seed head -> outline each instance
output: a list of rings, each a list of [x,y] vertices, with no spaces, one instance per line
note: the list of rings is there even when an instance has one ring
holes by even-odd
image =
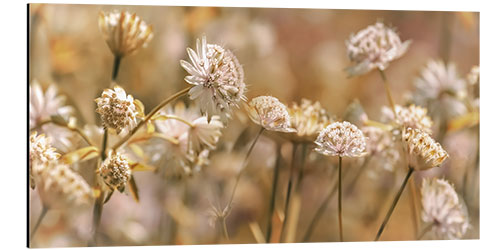
[[[131,176],[131,169],[128,161],[126,157],[122,154],[118,152],[109,152],[108,156],[101,166],[98,170],[98,173],[106,185],[112,190],[116,189],[123,192],[126,185]]]
[[[418,129],[407,128],[403,133],[403,140],[404,140],[410,161],[410,165],[417,170],[424,170],[435,167],[440,166],[449,156],[447,152],[442,148],[440,144],[430,137],[430,135]]]
[[[321,131],[315,142],[317,146],[315,150],[320,153],[329,156],[352,157],[360,157],[365,154],[366,140],[362,132],[354,125],[346,121],[342,122],[334,122]]]
[[[249,102],[248,109],[249,115],[252,121],[259,125],[268,130],[288,133],[295,132],[295,129],[291,128],[291,121],[290,117],[288,113],[287,107],[276,98],[271,96],[260,96],[254,98]]]
[[[109,89],[104,90],[100,98],[98,98],[95,100],[97,104],[97,113],[101,114],[101,119],[105,127],[115,129],[118,134],[125,129],[131,129],[136,126],[137,122],[136,119],[138,113],[134,104],[134,99],[131,95],[127,95],[125,91],[119,86],[115,86],[114,89],[115,90]]]

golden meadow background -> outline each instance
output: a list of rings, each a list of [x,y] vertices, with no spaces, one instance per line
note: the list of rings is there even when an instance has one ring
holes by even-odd
[[[142,101],[148,111],[162,100],[184,87],[186,72],[179,66],[179,60],[187,58],[186,47],[194,47],[196,39],[206,34],[208,42],[220,44],[233,51],[244,68],[249,99],[259,95],[274,95],[287,105],[304,98],[318,101],[332,114],[341,118],[349,102],[358,99],[371,119],[378,120],[381,106],[387,104],[380,76],[374,71],[365,75],[348,79],[344,70],[349,64],[344,41],[352,34],[379,20],[397,29],[402,40],[413,40],[407,53],[392,63],[386,71],[395,102],[402,104],[413,89],[413,81],[431,58],[455,63],[461,76],[465,77],[472,66],[479,64],[479,13],[408,11],[344,10],[195,7],[76,5],[32,4],[30,8],[29,47],[29,80],[37,79],[45,87],[54,82],[75,108],[79,124],[99,124],[94,99],[109,85],[113,57],[98,29],[98,11],[125,10],[136,13],[154,27],[154,37],[147,47],[122,60],[117,81],[126,91]],[[205,187],[207,179],[226,179],[230,182],[236,173],[230,169],[244,153],[215,152],[211,154],[211,164],[195,177],[171,183],[151,173],[137,173],[136,180],[142,197],[139,205],[127,194],[115,194],[104,208],[100,242],[105,245],[210,244],[217,243],[256,243],[248,224],[255,221],[265,230],[275,152],[272,136],[262,136],[249,161],[249,172],[239,185],[235,207],[228,219],[229,240],[216,239],[215,230],[209,224],[209,206],[215,199]],[[362,175],[354,190],[344,198],[344,237],[346,241],[371,241],[405,173],[403,165],[394,174],[373,178],[366,174]],[[465,169],[471,169],[478,145],[476,135],[470,131],[458,131],[447,135],[441,142],[451,157],[443,167],[415,174],[415,182],[419,185],[423,176],[437,176],[449,179],[466,202],[472,226],[465,238],[479,238],[479,177],[476,171],[464,182]],[[39,247],[64,246],[85,246],[91,227],[91,209],[82,212],[50,211],[35,238]],[[303,238],[300,228],[305,228],[336,177],[332,164],[324,161],[317,164],[313,153],[307,163],[302,190],[303,203],[298,226],[297,239]],[[381,240],[413,240],[413,234],[406,190],[383,235]],[[332,199],[310,241],[337,241],[336,199]],[[247,141],[251,141],[257,130],[241,112],[225,130],[219,144],[234,143],[241,133],[248,133]],[[286,143],[282,150],[284,161],[280,175],[277,209],[282,210],[292,146]],[[31,221],[37,218],[41,208],[36,192],[29,191]],[[279,237],[279,220],[277,216],[272,240],[276,242]],[[355,161],[347,161],[345,168],[358,167]]]

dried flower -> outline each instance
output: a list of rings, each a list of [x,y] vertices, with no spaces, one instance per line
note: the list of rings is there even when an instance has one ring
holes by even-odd
[[[439,239],[459,239],[463,237],[470,226],[466,209],[460,201],[456,192],[451,184],[447,181],[443,179],[437,179],[424,179],[421,187],[422,199],[422,220],[427,223],[432,223],[432,229],[433,235]]]
[[[104,90],[101,96],[95,100],[97,104],[97,108],[96,111],[101,115],[101,119],[105,127],[115,129],[118,134],[125,129],[131,129],[137,125],[137,121],[136,120],[138,113],[137,109],[134,103],[134,99],[131,95],[127,95],[125,91],[119,86],[115,86],[114,89],[115,90],[109,89]]]
[[[322,108],[319,102],[311,103],[313,102],[307,99],[302,99],[300,105],[294,102],[291,107],[288,108],[288,112],[290,116],[291,128],[295,129],[297,132],[291,135],[293,136],[293,140],[298,141],[313,141],[317,136],[321,130],[331,123],[334,122],[334,118],[329,115],[326,110]]]
[[[191,146],[193,151],[200,152],[204,147],[208,147],[210,149],[215,149],[215,146],[219,139],[222,134],[221,129],[225,126],[219,120],[219,116],[213,116],[209,123],[206,116],[202,116],[193,121],[192,124],[193,126],[190,128],[189,135]]]
[[[349,40],[346,41],[348,56],[351,61],[355,63],[354,66],[347,68],[347,71],[350,76],[364,74],[376,68],[380,70],[385,70],[388,66],[390,62],[402,56],[407,50],[411,42],[408,40],[403,43],[394,29],[387,27],[382,22],[377,22],[376,24],[371,25],[355,34],[350,36]]]
[[[131,177],[131,170],[128,159],[122,154],[118,152],[114,152],[110,151],[106,160],[102,163],[100,167],[97,171],[100,176],[106,185],[112,190],[116,189],[123,192],[126,185],[128,181]]]
[[[110,49],[115,56],[122,57],[132,53],[141,47],[146,47],[150,40],[153,38],[152,25],[148,25],[138,16],[125,11],[120,12],[116,11],[106,13],[102,12],[99,13],[99,28]]]
[[[212,44],[207,44],[206,37],[202,37],[202,40],[197,39],[196,50],[189,48],[187,50],[191,63],[181,60],[180,64],[190,75],[185,77],[185,81],[195,86],[189,90],[190,99],[194,100],[198,100],[202,111],[208,115],[209,121],[213,115],[219,115],[221,120],[224,122],[230,117],[232,106],[238,106],[238,102],[247,100],[244,95],[246,88],[243,69],[239,62],[232,52],[218,45]]]
[[[63,117],[68,117],[73,110],[71,106],[64,106],[65,98],[64,96],[57,95],[57,88],[55,84],[51,84],[44,93],[40,85],[36,79],[30,84],[29,93],[30,95],[29,104],[30,129],[36,127],[39,123],[44,121],[49,120],[52,115],[59,115]]]
[[[345,121],[343,122],[334,122],[321,131],[315,142],[317,146],[315,149],[319,153],[330,156],[351,157],[362,157],[365,153],[366,142],[363,133],[354,125]]]
[[[406,148],[408,151],[410,159],[410,165],[417,170],[424,170],[435,167],[440,166],[449,156],[447,152],[442,148],[440,144],[430,137],[430,135],[418,129],[407,128],[403,133],[403,139],[406,144]]]
[[[252,99],[249,103],[247,108],[249,116],[253,122],[259,125],[268,130],[288,133],[295,132],[295,129],[291,128],[291,120],[286,106],[282,103],[276,98],[271,96],[260,96]]]
[[[68,165],[61,164],[56,161],[51,161],[43,167],[34,168],[35,174],[35,178],[40,196],[44,205],[51,208],[69,209],[67,207],[76,207],[90,204],[92,197],[91,189],[87,182],[78,174],[72,170]]]
[[[61,156],[55,151],[57,150],[50,145],[50,138],[45,136],[44,134],[37,135],[36,131],[30,135],[29,156],[29,170],[30,184],[31,188],[35,188],[35,180],[33,170],[33,165],[38,165],[34,167],[45,166],[46,163],[57,160]]]
[[[424,106],[428,108],[433,118],[444,117],[447,119],[463,114],[467,111],[466,105],[461,100],[466,94],[466,82],[458,74],[456,67],[453,63],[446,65],[441,61],[433,61],[428,62],[426,66],[422,71],[420,77],[415,80],[414,85],[416,89],[413,98],[416,104]]]
[[[382,113],[384,118],[383,120],[390,121],[395,121],[396,123],[404,128],[408,127],[421,130],[428,134],[432,134],[432,127],[433,123],[431,118],[427,114],[427,109],[422,107],[411,104],[411,106],[405,107],[399,105],[395,105],[395,109],[397,114],[397,118],[395,120],[393,111],[388,107],[384,106],[382,109]]]

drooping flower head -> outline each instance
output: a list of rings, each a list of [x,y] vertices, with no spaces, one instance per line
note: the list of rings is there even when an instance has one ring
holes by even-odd
[[[398,105],[395,105],[395,109],[397,114],[397,118],[394,118],[394,114],[391,108],[385,106],[382,108],[383,120],[389,121],[393,121],[404,128],[408,127],[421,130],[428,134],[432,134],[432,127],[433,123],[431,118],[427,114],[427,109],[422,107],[411,104],[410,106],[406,107]]]
[[[427,223],[432,223],[432,227],[431,231],[436,239],[453,239],[451,240],[461,239],[465,234],[470,225],[468,221],[468,217],[466,208],[460,201],[458,196],[452,185],[447,181],[443,179],[437,179],[424,179],[421,187],[422,201],[422,220]]]
[[[318,146],[314,149],[320,153],[329,156],[352,157],[360,157],[365,154],[366,140],[361,130],[360,130],[354,125],[346,121],[342,122],[334,122],[321,131],[314,143]]]
[[[417,170],[424,170],[435,167],[440,166],[449,156],[447,152],[442,148],[440,144],[430,137],[430,135],[418,129],[407,128],[403,133],[403,139],[405,143],[406,148],[409,155],[409,162],[411,166]]]
[[[208,115],[209,121],[213,115],[219,115],[220,119],[224,122],[230,117],[231,109],[235,106],[237,107],[240,102],[246,100],[244,94],[246,90],[246,86],[244,82],[244,74],[243,69],[239,62],[232,52],[216,44],[207,44],[206,37],[202,37],[201,42],[197,38],[196,47],[196,51],[190,48],[186,49],[191,62],[181,60],[180,64],[190,75],[185,77],[185,81],[195,86],[189,90],[189,94],[190,98],[199,102],[202,112]]]
[[[407,50],[411,42],[408,40],[403,43],[394,29],[386,26],[382,22],[377,22],[376,24],[368,26],[368,27],[351,36],[346,42],[348,57],[355,65],[346,69],[349,75],[360,75],[368,72],[376,68],[380,70],[384,70],[388,67],[390,62],[402,56]]]
[[[134,99],[131,95],[127,95],[125,91],[119,86],[115,86],[113,90],[109,89],[104,90],[101,96],[95,100],[97,104],[97,108],[96,111],[101,115],[101,119],[105,127],[115,129],[118,134],[125,129],[131,129],[137,125],[136,119],[138,114],[137,108],[134,103]]]
[[[116,56],[122,57],[132,53],[141,47],[146,47],[150,40],[153,38],[152,25],[148,25],[138,16],[125,11],[120,12],[116,11],[106,13],[104,12],[99,12],[99,28],[112,53]]]
[[[259,96],[254,98],[249,102],[248,106],[248,110],[249,116],[252,121],[266,129],[272,131],[284,132],[286,133],[295,132],[295,129],[291,128],[291,120],[286,106],[282,103],[276,98],[271,96]]]
[[[52,161],[48,163],[47,162],[45,167],[38,167],[33,169],[36,182],[41,199],[45,206],[58,209],[68,209],[68,207],[76,207],[90,204],[92,197],[91,189],[87,182],[78,174],[72,170],[68,165],[61,164],[56,161]]]
[[[118,152],[114,152],[110,151],[106,160],[102,163],[100,167],[97,171],[99,175],[107,186],[112,190],[118,189],[122,193],[128,181],[131,177],[132,171],[129,165],[128,159],[122,154]]]
[[[313,141],[317,136],[321,130],[331,123],[335,121],[333,117],[328,114],[326,110],[322,108],[319,102],[313,102],[305,98],[301,100],[300,105],[294,102],[291,107],[288,108],[288,112],[290,116],[291,127],[297,131],[297,132],[293,134],[293,140],[300,141]]]

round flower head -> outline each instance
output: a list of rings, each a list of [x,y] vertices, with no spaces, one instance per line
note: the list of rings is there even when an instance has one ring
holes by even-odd
[[[190,99],[199,101],[202,112],[207,114],[209,121],[213,115],[219,115],[221,120],[225,122],[230,116],[232,106],[238,106],[238,102],[247,100],[244,94],[246,86],[244,82],[244,73],[242,67],[232,52],[214,44],[207,44],[205,36],[201,41],[197,38],[196,47],[196,51],[190,48],[186,49],[191,62],[190,63],[183,60],[180,61],[181,66],[191,75],[185,77],[185,81],[195,86],[189,90]]]
[[[385,70],[388,66],[390,62],[402,56],[407,50],[411,42],[409,40],[402,42],[395,30],[386,26],[382,22],[377,22],[376,24],[368,26],[368,27],[351,36],[346,42],[348,57],[355,65],[346,69],[349,75],[360,75],[368,72],[376,68],[380,70]]]
[[[284,132],[288,133],[291,132],[295,132],[291,125],[290,117],[288,113],[287,107],[276,98],[271,96],[260,96],[252,99],[249,103],[248,112],[250,117],[252,121],[266,129],[272,131]]]
[[[449,156],[447,152],[442,148],[440,144],[430,137],[430,135],[418,129],[407,128],[403,133],[403,137],[410,160],[409,162],[411,166],[417,170],[424,170],[435,167],[440,166]]]
[[[342,122],[334,122],[321,131],[315,142],[317,146],[315,150],[320,153],[329,156],[352,157],[360,157],[365,154],[366,140],[361,130],[360,130],[354,125],[346,121]]]
[[[291,107],[288,108],[288,112],[290,116],[291,127],[297,131],[293,136],[295,141],[313,141],[317,136],[321,130],[334,121],[333,117],[329,116],[326,111],[326,110],[322,108],[319,102],[311,103],[313,102],[307,99],[302,99],[300,105],[294,102]]]
[[[399,105],[395,105],[395,109],[397,114],[397,116],[395,120],[393,110],[385,106],[381,109],[384,117],[384,120],[395,121],[399,125],[405,128],[408,127],[421,130],[428,134],[432,134],[432,127],[433,123],[431,118],[427,114],[427,109],[422,107],[412,104],[408,107],[404,107]]]
[[[125,11],[120,12],[116,11],[107,13],[101,12],[99,14],[99,28],[110,49],[115,56],[122,57],[132,53],[141,47],[146,47],[149,41],[153,38],[152,25],[148,25],[138,16]]]
[[[450,239],[454,240],[462,238],[469,227],[468,217],[466,209],[460,201],[456,192],[451,184],[447,181],[443,179],[424,179],[421,187],[422,201],[422,220],[427,223],[432,223],[432,234],[438,239]]]
[[[136,118],[138,113],[134,104],[134,99],[131,95],[127,95],[125,91],[119,86],[115,86],[114,89],[115,90],[109,89],[104,90],[100,98],[98,98],[95,100],[97,104],[97,113],[101,114],[101,119],[105,127],[115,129],[118,134],[125,129],[131,129],[136,126],[137,123]]]
[[[126,185],[128,181],[131,177],[131,169],[128,161],[126,157],[120,153],[110,151],[106,159],[98,170],[98,173],[106,185],[112,190],[116,189],[123,192]]]
[[[37,135],[37,132],[33,132],[30,137],[29,154],[30,184],[31,188],[35,188],[35,181],[34,177],[33,168],[42,167],[48,162],[57,160],[61,156],[55,151],[57,150],[50,145],[50,139],[43,134]],[[36,164],[38,166],[32,166]]]
[[[415,102],[420,105],[425,105],[429,110],[433,118],[440,117],[444,117],[448,119],[465,113],[467,109],[466,105],[461,100],[462,97],[466,95],[466,81],[459,76],[456,67],[453,63],[447,64],[441,61],[429,61],[426,66],[422,71],[420,77],[415,80],[414,85],[416,89],[413,98]]]
[[[92,197],[91,189],[87,182],[78,174],[72,170],[71,170],[69,166],[52,161],[52,162],[46,164],[46,167],[42,168],[37,168],[35,171],[35,179],[37,183],[39,194],[44,205],[51,208],[57,208],[66,209],[69,207],[75,207],[90,204]]]

